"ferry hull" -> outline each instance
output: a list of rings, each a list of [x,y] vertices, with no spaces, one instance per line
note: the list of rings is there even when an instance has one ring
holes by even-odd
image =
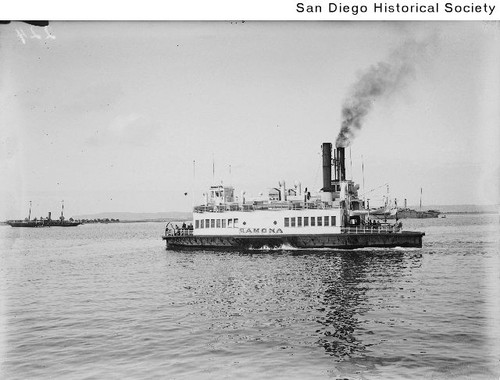
[[[348,234],[299,235],[259,236],[162,236],[166,243],[167,249],[200,248],[211,248],[215,249],[222,248],[255,249],[267,248],[271,249],[291,247],[303,249],[318,248],[352,249],[370,247],[407,247],[422,248],[422,238],[425,234],[421,232],[399,232],[381,234],[377,233],[369,234],[365,233],[361,234],[352,233]]]

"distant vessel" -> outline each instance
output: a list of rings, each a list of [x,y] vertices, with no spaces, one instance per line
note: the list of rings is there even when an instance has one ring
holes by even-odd
[[[411,209],[406,208],[404,209],[398,209],[397,213],[397,217],[400,219],[411,218],[438,218],[440,214],[440,211],[436,210],[418,211]]]
[[[31,219],[31,211],[32,203],[30,200],[29,213],[28,218],[21,220],[9,220],[5,223],[13,227],[28,227],[32,228],[37,227],[72,227],[80,225],[82,223],[78,221],[66,220],[64,216],[64,201],[62,201],[61,217],[57,220],[53,220],[51,217],[51,212],[49,212],[47,218]]]
[[[392,219],[411,219],[434,218],[438,218],[441,213],[439,210],[433,210],[421,211],[421,198],[420,201],[420,211],[408,208],[406,200],[405,198],[404,207],[402,208],[397,207],[390,208],[388,203],[384,206],[378,209],[370,211],[370,215],[379,219],[385,219],[383,220]]]
[[[402,208],[397,210],[397,218],[401,219],[410,218],[438,218],[441,213],[437,210],[432,210],[422,211],[422,187],[420,190],[420,204],[419,211],[407,208],[406,199],[405,200],[404,208]]]
[[[279,188],[272,188],[267,194],[255,199],[246,199],[244,191],[239,198],[235,197],[233,187],[220,185],[211,186],[205,197],[204,204],[193,208],[193,225],[177,228],[168,223],[163,238],[168,248],[218,248],[269,249],[290,247],[299,248],[334,248],[349,249],[367,247],[422,247],[423,232],[403,231],[401,222],[392,223],[375,220],[371,216],[363,201],[358,196],[359,185],[345,178],[345,147],[337,147],[332,164],[332,143],[322,143],[323,171],[323,188],[316,194],[312,194],[298,182],[293,188],[286,188],[284,180],[279,182]],[[335,177],[332,181],[332,166],[334,166]]]

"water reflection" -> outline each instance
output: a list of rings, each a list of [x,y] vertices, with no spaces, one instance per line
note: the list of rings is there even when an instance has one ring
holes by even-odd
[[[385,286],[401,277],[408,266],[419,265],[420,255],[409,256],[403,252],[387,252],[383,253],[357,252],[341,252],[323,256],[320,274],[324,287],[320,296],[321,306],[318,310],[321,314],[317,321],[321,326],[316,332],[321,336],[317,343],[330,355],[340,360],[350,357],[361,355],[370,344],[364,344],[362,340],[365,331],[360,332],[360,317],[374,307],[374,303],[370,299],[377,287]],[[368,334],[374,334],[370,330]]]
[[[198,335],[209,331],[218,339],[206,343],[210,350],[224,349],[233,352],[246,349],[251,353],[255,344],[271,350],[278,348],[292,352],[298,347],[321,347],[329,355],[338,360],[362,356],[373,341],[379,339],[366,323],[372,316],[366,314],[375,309],[384,309],[384,315],[390,315],[392,306],[387,303],[387,292],[381,302],[379,294],[383,291],[396,294],[404,276],[411,276],[412,268],[420,265],[420,253],[393,250],[367,251],[281,251],[277,252],[247,251],[238,252],[204,251],[179,252],[176,258],[178,265],[177,270],[185,280],[182,304],[187,305],[189,312],[183,322],[196,327]]]

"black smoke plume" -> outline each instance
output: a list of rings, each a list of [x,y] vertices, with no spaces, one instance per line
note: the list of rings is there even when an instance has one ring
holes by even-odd
[[[358,81],[351,88],[348,96],[344,101],[342,108],[342,120],[341,129],[336,140],[336,147],[345,147],[349,146],[356,135],[361,129],[365,119],[372,109],[377,100],[384,98],[400,89],[406,84],[408,79],[413,77],[416,69],[417,62],[425,55],[428,42],[417,42],[412,40],[406,42],[396,50],[384,61],[379,62],[371,66],[361,74]]]

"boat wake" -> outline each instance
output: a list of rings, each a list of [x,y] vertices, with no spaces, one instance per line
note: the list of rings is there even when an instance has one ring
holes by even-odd
[[[344,251],[355,252],[417,252],[421,250],[421,248],[407,247],[367,247],[351,249],[337,248],[320,247],[316,248],[306,247],[302,248],[293,246],[288,244],[282,244],[275,247],[270,247],[266,245],[259,247],[252,247],[247,250],[254,251],[265,251],[263,252],[272,251],[319,251],[317,252],[333,251],[346,252]]]

